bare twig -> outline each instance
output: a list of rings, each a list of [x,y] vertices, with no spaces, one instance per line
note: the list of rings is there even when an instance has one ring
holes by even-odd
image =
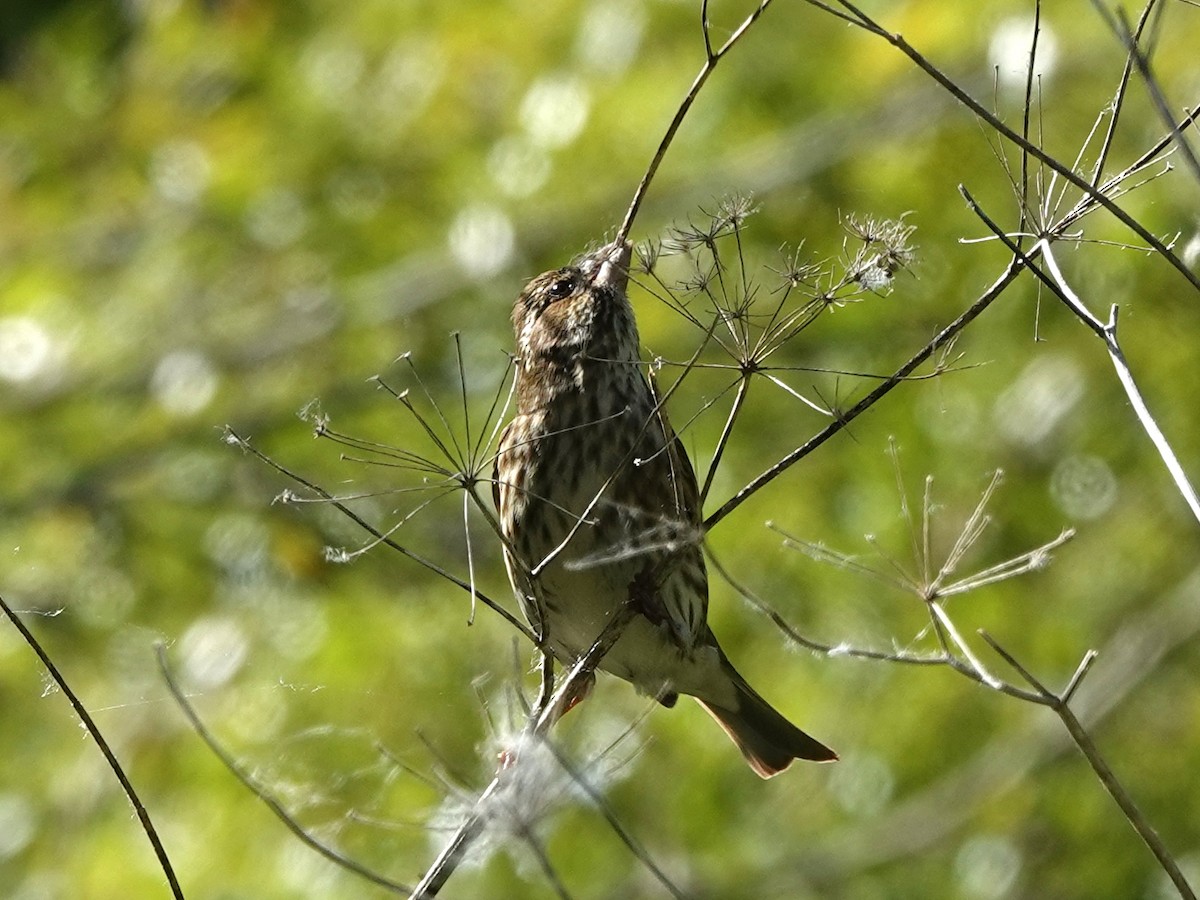
[[[946,636],[965,662],[979,675],[979,680],[986,686],[995,690],[1002,691],[1004,683],[990,672],[977,657],[959,633],[952,620],[937,600],[929,602],[928,606],[938,634]],[[947,655],[953,657],[952,653]]]
[[[702,508],[712,486],[713,481],[741,409],[745,401],[750,383],[749,375],[744,375],[738,379],[735,397],[708,467],[703,485],[700,492],[699,507]]]
[[[1139,421],[1167,468],[1180,494],[1196,519],[1200,522],[1200,499],[1172,448],[1151,413],[1136,383],[1117,337],[1117,306],[1111,308],[1109,322],[1101,322],[1072,289],[1059,268],[1048,237],[1041,239],[1031,249],[1028,255],[988,216],[967,190],[960,185],[960,191],[973,211],[1002,242],[1085,324],[1104,342],[1115,370]],[[1033,260],[1038,255],[1045,261],[1049,274],[1043,271]]]
[[[848,0],[837,0],[837,4],[850,13],[839,15],[870,33],[886,41],[906,56],[921,70],[932,78],[965,107],[985,121],[990,128],[1039,161],[1082,192],[1092,203],[1104,208],[1164,258],[1194,287],[1200,290],[1200,274],[1196,273],[1165,244],[1100,189],[1095,188],[1089,181],[1040,147],[1018,134],[906,41],[902,35],[889,31]],[[834,10],[820,0],[806,0],[809,4],[830,12]]]
[[[385,877],[322,843],[312,836],[293,818],[280,801],[273,796],[237,763],[208,729],[176,681],[167,661],[165,647],[158,643],[156,651],[160,672],[169,691],[192,728],[208,748],[234,777],[245,786],[304,844],[336,864],[374,884],[398,894],[409,892],[408,887]]]
[[[949,561],[929,586],[911,585],[925,600],[941,652],[923,659],[905,651],[885,653],[833,647],[801,636],[780,615],[732,579],[714,561],[714,569],[727,578],[735,589],[770,617],[778,627],[803,646],[832,655],[840,650],[842,654],[902,663],[922,662],[945,665],[995,691],[1053,709],[1101,782],[1185,900],[1195,900],[1195,896],[1171,854],[1096,747],[1095,742],[1069,705],[1097,658],[1093,650],[1085,654],[1062,693],[1053,692],[986,632],[978,632],[994,651],[1019,674],[1032,691],[993,676],[969,646],[937,597],[942,578],[954,568]],[[1044,547],[962,581],[982,585],[1037,567],[1032,564],[1071,536],[1069,530]],[[957,560],[979,530],[985,504],[996,482],[994,478],[983,499],[968,519],[948,559]],[[901,480],[902,509],[915,538],[916,523],[910,515]],[[928,572],[927,553],[917,546],[915,553],[919,567]],[[826,560],[845,566],[844,555],[825,553]],[[898,581],[905,587],[911,578],[901,571]],[[1034,249],[1049,254],[1049,248],[1040,243]],[[922,534],[927,532],[928,524],[922,520]],[[1033,267],[1033,261],[1025,257],[1024,264]],[[878,576],[876,571],[865,569],[866,573]]]
[[[436,896],[465,859],[470,849],[486,831],[490,820],[492,799],[501,795],[512,779],[519,777],[520,759],[503,761],[496,774],[475,803],[472,813],[460,825],[411,893],[410,900],[427,900]],[[609,651],[636,610],[632,600],[618,608],[586,654],[580,657],[538,714],[530,717],[527,728],[532,737],[543,738],[569,705],[569,700],[578,695],[605,654]]]
[[[709,531],[751,496],[846,427],[851,422],[900,384],[906,381],[913,372],[942,348],[951,344],[958,334],[996,300],[1021,272],[1023,267],[1019,259],[1013,259],[988,289],[973,302],[964,312],[898,369],[855,404],[807,441],[786,455],[743,487],[704,520],[703,530]]]
[[[409,900],[423,900],[437,896],[442,888],[464,860],[470,848],[485,831],[487,819],[483,812],[490,799],[501,789],[505,769],[501,769],[481,794],[476,802],[477,813],[471,816],[458,827],[451,839],[431,865],[421,880],[411,891]]]
[[[1138,25],[1138,35],[1130,26],[1124,10],[1118,7],[1115,11],[1110,11],[1098,0],[1093,0],[1093,5],[1109,27],[1126,48],[1130,59],[1136,67],[1146,87],[1155,108],[1161,118],[1174,132],[1174,141],[1194,178],[1200,183],[1200,160],[1183,132],[1175,126],[1175,118],[1158,82],[1151,70],[1149,60],[1139,44],[1140,27],[1149,8],[1144,13]]]
[[[284,466],[260,451],[246,438],[242,437],[230,428],[225,428],[225,441],[241,448],[330,504],[381,543],[411,559],[467,592],[472,597],[497,613],[507,622],[536,645],[540,644],[539,639],[523,622],[497,602],[474,587],[471,583],[456,576],[438,564],[406,548],[366,521],[339,498]]]
[[[165,875],[173,897],[182,899],[184,895],[164,847],[149,814],[120,763],[98,727],[63,675],[38,641],[4,599],[0,595],[0,607],[27,644],[39,658],[56,684],[66,697],[88,733],[96,744],[119,782],[127,798],[132,806]]]
[[[1097,189],[1102,193],[1115,192],[1116,188],[1135,174],[1143,171],[1166,154],[1174,139],[1174,131],[1190,127],[1200,118],[1200,106],[1182,116],[1174,129],[1161,137],[1135,160],[1120,172],[1107,180]],[[1084,196],[1062,218],[1052,230],[1054,234],[1061,235],[1087,214],[1096,208],[1089,196]]]
[[[1026,142],[1030,142],[1030,121],[1033,104],[1033,90],[1036,78],[1037,50],[1041,33],[1041,23],[1042,7],[1041,0],[1035,0],[1034,9],[1034,19],[1027,66],[1022,119],[1022,137]],[[1021,157],[1021,171],[1019,192],[1020,198],[1020,220],[1019,231],[1025,232],[1029,213],[1029,154],[1022,148]]]
[[[1094,187],[1099,185],[1110,152],[1115,138],[1134,65],[1133,55],[1128,53],[1118,86],[1109,107],[1111,113],[1107,129],[1092,173],[1091,182]],[[1158,0],[1148,0],[1143,9],[1133,33],[1135,43],[1140,38],[1149,17]]]
[[[1072,739],[1056,718],[1036,716],[982,744],[966,761],[946,763],[933,780],[899,798],[880,813],[827,829],[795,849],[788,862],[757,887],[762,896],[838,895],[859,874],[895,862],[921,857],[978,824],[980,809],[991,807],[1007,793],[1023,794],[1038,772],[1067,752],[1077,752]],[[1171,590],[1140,603],[1137,611],[1106,640],[1100,653],[1107,665],[1096,668],[1077,695],[1076,714],[1087,728],[1094,728],[1128,702],[1172,652],[1189,645],[1200,630],[1200,608],[1195,601],[1200,585],[1200,569],[1194,569]]]
[[[627,240],[634,221],[650,185],[678,130],[704,85],[722,58],[744,35],[770,5],[771,0],[762,0],[754,11],[749,14],[719,49],[714,50],[711,41],[707,0],[703,0],[701,12],[701,22],[706,55],[705,61],[677,110],[640,182],[615,238],[617,243]]]
[[[1196,895],[1163,842],[1099,751],[1091,736],[1070,707],[1068,701],[1089,669],[1096,654],[1092,650],[1085,656],[1068,686],[1061,695],[1050,690],[988,633],[980,630],[980,635],[1039,695],[1041,703],[1054,711],[1106,790],[1153,854],[1184,900],[1196,900]]]
[[[672,897],[682,900],[690,896],[675,884],[620,821],[601,793],[588,779],[586,773],[577,769],[556,744],[543,738],[544,745],[549,749],[559,764],[597,807],[612,829],[629,850],[647,869]]]
[[[1196,519],[1200,522],[1200,499],[1172,448],[1151,413],[1138,387],[1119,343],[1117,334],[1118,308],[1115,304],[1111,307],[1108,323],[1100,323],[1090,312],[1063,276],[1049,242],[1042,241],[1043,258],[1059,290],[1059,295],[1079,318],[1092,326],[1099,326],[1098,334],[1103,340],[1119,379],[1140,423],[1161,457],[1178,489]]]

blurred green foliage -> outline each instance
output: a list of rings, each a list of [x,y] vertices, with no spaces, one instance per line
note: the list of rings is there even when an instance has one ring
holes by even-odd
[[[82,697],[136,785],[190,898],[380,897],[385,894],[305,849],[203,746],[168,695],[153,656],[158,641],[205,721],[235,757],[317,837],[398,880],[415,881],[445,836],[443,827],[491,774],[497,748],[521,719],[511,696],[531,657],[510,627],[449,584],[381,546],[345,565],[327,562],[324,547],[359,548],[368,538],[326,505],[271,505],[287,481],[221,440],[224,424],[332,492],[366,495],[356,508],[386,528],[419,501],[390,491],[400,475],[344,459],[295,414],[315,398],[338,431],[403,447],[426,447],[412,419],[368,378],[420,392],[403,352],[456,423],[460,400],[452,331],[460,332],[474,430],[503,386],[509,305],[525,279],[610,234],[702,55],[697,3],[627,0],[549,4],[215,0],[67,1],[5,13],[0,60],[0,586]],[[1049,684],[1062,685],[1088,647],[1103,652],[1078,701],[1101,748],[1170,847],[1200,877],[1198,531],[1131,412],[1097,339],[1028,279],[1006,293],[955,345],[961,371],[904,386],[711,533],[714,555],[804,633],[831,644],[921,646],[926,614],[916,598],[789,550],[764,522],[888,567],[880,552],[913,566],[887,441],[895,435],[910,504],[919,510],[924,476],[933,475],[935,562],[944,556],[995,468],[1007,474],[988,511],[994,521],[963,570],[1003,561],[1077,527],[1050,567],[949,604],[964,635],[984,627]],[[790,652],[782,636],[715,578],[710,619],[739,668],[786,712],[844,755],[835,767],[801,767],[761,784],[694,705],[665,712],[608,679],[558,733],[627,826],[680,885],[705,897],[1170,897],[1151,858],[1047,711],[1002,697],[948,671]],[[985,234],[955,190],[963,182],[998,221],[1016,223],[1014,198],[993,137],[888,46],[804,4],[777,4],[717,71],[669,154],[633,235],[653,238],[733,191],[755,195],[744,254],[768,292],[783,243],[827,259],[842,254],[844,215],[909,216],[919,261],[887,294],[834,310],[780,354],[778,363],[837,371],[793,373],[788,383],[814,400],[852,402],[874,382],[835,372],[890,373],[963,309],[1002,271],[1003,248],[959,241]],[[29,650],[5,623],[0,635],[0,891],[11,899],[167,897],[163,876],[114,778]],[[1060,254],[1068,276],[1098,315],[1119,303],[1124,347],[1165,432],[1194,478],[1200,474],[1197,292],[1156,256],[1088,243]],[[1032,4],[993,0],[960,10],[927,1],[871,6],[949,74],[1017,124]],[[1072,162],[1119,79],[1124,53],[1086,2],[1047,8],[1034,135],[1063,161]],[[568,795],[537,827],[551,863],[573,897],[666,895],[583,798]],[[786,394],[756,385],[712,497],[721,500],[828,421]],[[1178,170],[1127,196],[1124,205],[1195,264],[1200,185]],[[483,849],[446,896],[539,897],[553,894],[528,848],[512,840]],[[1174,103],[1195,106],[1197,10],[1165,3],[1154,31],[1154,71]],[[461,496],[438,499],[395,536],[465,576]],[[634,296],[648,353],[685,360],[700,334],[645,293]],[[1125,166],[1166,130],[1136,78],[1114,144],[1111,170]],[[490,596],[507,598],[500,557],[474,520],[476,576]],[[725,416],[722,404],[683,431],[694,457],[705,461]],[[728,381],[705,374],[680,395],[676,425]],[[711,10],[718,37],[736,24],[748,5],[721,1]],[[1129,243],[1132,236],[1097,214],[1086,236]],[[975,649],[997,673],[1016,678],[976,640]]]

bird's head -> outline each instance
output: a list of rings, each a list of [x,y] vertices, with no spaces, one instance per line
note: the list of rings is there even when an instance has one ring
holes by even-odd
[[[605,246],[585,256],[575,264],[541,274],[528,283],[515,303],[512,316],[518,357],[525,364],[574,364],[585,355],[598,359],[635,360],[638,354],[638,337],[633,315],[626,293],[631,255],[629,242]]]

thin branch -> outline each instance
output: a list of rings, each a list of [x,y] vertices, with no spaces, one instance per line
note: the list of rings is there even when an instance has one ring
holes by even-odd
[[[1098,190],[1102,193],[1113,192],[1114,197],[1121,196],[1114,189],[1134,174],[1143,170],[1156,161],[1172,145],[1175,130],[1181,130],[1192,126],[1200,116],[1200,105],[1181,118],[1174,129],[1161,137],[1136,160],[1119,173],[1106,181]],[[1069,228],[1094,208],[1089,197],[1085,196],[1060,221],[1054,231],[1060,233]],[[1146,181],[1151,180],[1158,175],[1149,177]]]
[[[724,426],[711,459],[699,497],[698,507],[702,509],[711,487],[725,448],[731,435],[739,413],[744,403],[749,388],[750,378],[744,375],[738,381],[736,394]]]
[[[1118,87],[1110,105],[1111,113],[1109,124],[1096,161],[1091,180],[1093,187],[1098,186],[1116,135],[1117,127],[1127,94],[1134,63],[1132,54],[1127,53],[1126,60]],[[1140,38],[1151,12],[1156,4],[1156,0],[1149,0],[1143,8],[1133,35],[1135,41]]]
[[[1109,321],[1102,326],[1102,336],[1119,379],[1140,422],[1161,457],[1177,487],[1196,519],[1200,523],[1200,499],[1172,448],[1151,413],[1138,387],[1119,343],[1117,333],[1117,305],[1112,305]],[[1052,251],[1048,244],[1044,244],[1043,257],[1049,270],[1061,290],[1061,295],[1075,313],[1085,319],[1093,318],[1063,276]]]
[[[1076,670],[1062,694],[1062,700],[1064,704],[1069,703],[1082,683],[1098,656],[1098,652],[1094,650],[1088,650]]]
[[[192,728],[208,748],[233,776],[253,793],[303,843],[336,864],[374,884],[397,894],[408,893],[408,887],[383,876],[318,841],[296,822],[280,801],[273,796],[236,762],[204,724],[176,681],[167,661],[165,647],[160,643],[155,646],[160,672],[169,691]]]
[[[571,896],[562,880],[553,866],[545,849],[541,842],[531,829],[525,829],[521,836],[533,854],[536,861],[559,900],[571,900]]]
[[[704,521],[703,530],[709,531],[751,496],[846,427],[852,421],[900,384],[906,381],[914,371],[940,349],[950,344],[959,333],[997,299],[1018,276],[1023,267],[1019,260],[1013,259],[992,285],[949,325],[940,332],[923,348],[852,407],[839,415],[836,420],[749,482]]]
[[[1129,213],[1117,204],[1100,189],[1094,188],[1089,181],[1060,162],[1054,157],[1013,130],[907,42],[899,33],[890,32],[848,0],[837,0],[839,5],[850,12],[856,25],[886,41],[906,56],[921,70],[932,78],[964,106],[987,122],[988,126],[1055,172],[1078,189],[1094,204],[1101,206],[1137,235],[1164,258],[1191,284],[1200,291],[1200,273],[1193,272],[1176,254]],[[814,0],[806,0],[811,4],[827,10],[825,5]]]
[[[960,190],[970,207],[992,232],[1084,323],[1104,342],[1114,368],[1139,421],[1167,468],[1180,494],[1196,519],[1200,523],[1200,499],[1172,448],[1150,411],[1136,383],[1117,338],[1117,306],[1112,306],[1108,323],[1100,321],[1072,289],[1059,268],[1049,238],[1044,238],[1035,244],[1028,255],[999,228],[963,186]],[[1039,256],[1043,259],[1050,274],[1046,274],[1032,259]]]
[[[933,600],[928,603],[931,616],[936,624],[938,634],[946,636],[972,669],[977,673],[983,684],[995,690],[1002,690],[1005,684],[988,670],[973,652],[958,631],[951,618],[937,601]],[[952,659],[953,654],[947,653]]]
[[[486,827],[487,819],[483,812],[492,796],[500,790],[505,769],[501,769],[481,794],[475,804],[476,812],[467,818],[456,830],[450,841],[439,854],[420,881],[411,891],[409,900],[424,900],[435,897],[464,860],[468,851],[483,833]]]
[[[0,607],[27,644],[36,654],[68,701],[109,765],[133,808],[166,877],[173,897],[183,899],[184,895],[164,847],[146,809],[120,763],[96,724],[65,678],[33,634],[0,595]]]
[[[330,504],[381,543],[409,558],[469,593],[472,597],[497,613],[535,645],[540,645],[539,639],[527,626],[496,601],[472,586],[469,582],[454,575],[436,563],[406,548],[365,520],[334,495],[277,462],[257,449],[250,441],[227,427],[225,431],[225,442],[238,446],[283,475],[302,486]]]
[[[771,0],[762,0],[757,8],[751,12],[720,48],[714,51],[711,42],[706,0],[702,7],[702,19],[706,56],[705,62],[679,106],[639,184],[614,241],[619,244],[627,240],[634,221],[650,185],[678,130],[704,85],[722,58],[742,37],[770,5]]]
[[[1048,689],[1036,678],[1009,652],[986,632],[981,631],[979,635],[1041,696],[1043,704],[1051,708],[1059,718],[1103,786],[1122,811],[1126,818],[1153,854],[1184,900],[1196,900],[1196,895],[1163,842],[1099,751],[1094,741],[1067,702],[1091,666],[1095,654],[1092,650],[1084,658],[1064,693],[1059,695]]]
[[[457,829],[449,842],[438,855],[410,895],[410,900],[425,900],[436,897],[449,879],[464,861],[469,850],[484,833],[488,823],[491,799],[507,786],[521,762],[517,760],[502,765],[476,802],[472,812]],[[590,679],[597,666],[619,637],[625,626],[636,612],[635,602],[631,599],[616,610],[589,650],[578,659],[538,714],[530,718],[526,728],[535,736],[544,737],[569,706],[571,699],[578,696],[586,681]]]
[[[578,658],[570,669],[544,709],[530,727],[535,734],[545,735],[567,709],[570,701],[579,695],[580,686],[590,678],[604,657],[616,643],[626,626],[638,612],[638,600],[632,595],[615,610],[587,652]]]
[[[1033,88],[1036,75],[1036,57],[1041,31],[1041,23],[1042,7],[1041,0],[1035,0],[1033,29],[1028,58],[1022,120],[1022,137],[1029,143],[1030,131],[1030,116],[1032,109]],[[1029,155],[1023,148],[1021,153],[1020,202],[1020,231],[1025,229],[1029,213]]]
[[[645,849],[620,821],[601,793],[587,778],[585,773],[577,769],[557,745],[550,741],[543,739],[544,746],[549,750],[563,769],[597,807],[612,829],[630,851],[651,873],[673,897],[684,900],[690,896],[670,880]]]
[[[768,603],[735,579],[709,551],[707,555],[715,571],[744,599],[755,609],[764,615],[789,639],[799,646],[829,657],[840,657],[887,662],[905,665],[948,667],[968,678],[1000,692],[1028,702],[1038,702],[1038,695],[1011,684],[994,679],[987,681],[974,667],[951,654],[948,644],[943,643],[937,653],[916,653],[898,649],[888,651],[852,646],[845,643],[831,644],[815,640],[802,634]]]
[[[960,531],[955,543],[933,581],[929,585],[929,593],[931,597],[943,595],[942,586],[944,580],[955,572],[962,560],[982,535],[991,521],[991,516],[985,512],[988,505],[1003,476],[1003,471],[997,468],[974,509]]]
[[[1044,566],[1050,552],[1074,537],[1074,530],[1066,527],[1056,538],[1042,546],[963,578],[937,590],[937,596],[942,598],[964,593],[1001,581],[1036,570]]]
[[[1138,40],[1130,26],[1123,9],[1119,8],[1112,13],[1097,0],[1093,0],[1093,4],[1101,14],[1107,24],[1124,44],[1146,87],[1156,111],[1169,128],[1174,129],[1174,140],[1194,178],[1200,183],[1200,163],[1193,148],[1181,130],[1176,128],[1173,115],[1157,79],[1150,70],[1149,60],[1143,52]]]

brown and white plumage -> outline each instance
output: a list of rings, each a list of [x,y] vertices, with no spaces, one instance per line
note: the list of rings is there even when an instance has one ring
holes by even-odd
[[[496,462],[494,489],[500,524],[509,545],[505,565],[527,618],[559,659],[570,664],[590,648],[616,610],[631,598],[638,611],[598,666],[671,706],[679,693],[695,696],[728,732],[757,773],[768,778],[797,758],[831,760],[833,752],[792,725],[752,690],[731,665],[707,625],[707,578],[700,542],[701,532],[697,482],[687,455],[668,424],[655,388],[640,364],[638,331],[626,293],[630,249],[628,245],[606,247],[572,266],[545,273],[530,281],[513,308],[517,351],[517,414],[502,436]]]

